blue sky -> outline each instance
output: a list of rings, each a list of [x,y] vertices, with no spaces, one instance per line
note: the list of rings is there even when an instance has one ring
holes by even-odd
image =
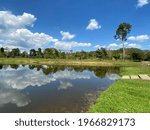
[[[62,50],[85,50],[87,51],[92,50],[96,50],[97,48],[104,47],[108,49],[117,49],[121,47],[120,41],[116,41],[113,37],[115,35],[115,31],[120,23],[125,22],[132,24],[132,32],[128,35],[128,39],[126,43],[126,47],[133,47],[150,50],[150,16],[149,18],[150,7],[149,0],[84,0],[0,0],[0,47],[14,48],[18,47],[23,50],[28,50],[32,48],[36,49],[40,47],[44,49],[44,48],[49,47],[55,47]]]

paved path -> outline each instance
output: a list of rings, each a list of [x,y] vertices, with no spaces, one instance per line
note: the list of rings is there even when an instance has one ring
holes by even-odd
[[[150,76],[146,74],[140,74],[138,75],[128,75],[122,76],[122,79],[137,79],[146,80],[150,80]]]

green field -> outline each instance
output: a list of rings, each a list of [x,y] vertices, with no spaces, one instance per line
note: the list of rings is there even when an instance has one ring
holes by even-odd
[[[72,66],[70,65],[76,66],[74,65],[81,66],[114,66],[114,64],[110,62],[106,61],[100,61],[95,59],[93,60],[89,59],[85,60],[80,60],[64,59],[51,59],[35,58],[0,58],[0,64],[23,64],[38,65],[68,65]]]
[[[90,107],[89,112],[114,113],[126,113],[126,112],[130,113],[135,112],[135,113],[140,112],[150,112],[150,83],[149,81],[133,80],[119,80],[115,83],[108,89],[100,95],[96,102],[96,104]]]
[[[138,80],[126,80],[120,79],[111,86],[106,91],[101,94],[94,105],[93,105],[89,108],[89,112],[111,113],[146,113],[150,112],[150,81]],[[150,66],[148,66],[144,64],[138,63],[140,64],[132,67],[125,67],[121,68],[121,74],[124,75],[128,75],[133,74],[131,75],[138,74],[149,74],[150,76]]]

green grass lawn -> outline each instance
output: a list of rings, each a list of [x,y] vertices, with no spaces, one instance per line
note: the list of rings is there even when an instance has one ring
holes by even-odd
[[[134,80],[118,80],[117,82],[113,84],[113,85],[100,95],[96,102],[97,103],[93,105],[89,108],[89,112],[93,112],[108,113],[141,113],[146,112],[146,113],[150,112],[150,81]]]
[[[100,95],[95,104],[94,104],[89,108],[89,112],[111,113],[139,113],[150,112],[150,81],[136,80],[125,80],[121,79],[116,82]],[[130,63],[123,63],[122,65],[128,64],[129,65],[133,64],[133,66],[131,67],[122,67],[121,70],[121,75],[126,75],[145,74],[149,74],[150,76],[150,66],[140,63],[139,64],[135,63],[136,64]]]
[[[144,66],[134,67],[125,67],[121,68],[121,74],[124,75],[128,75],[133,74],[131,75],[142,74],[150,74],[150,67],[146,66],[142,65]]]

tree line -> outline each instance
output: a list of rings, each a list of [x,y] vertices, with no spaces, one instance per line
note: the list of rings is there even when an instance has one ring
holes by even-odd
[[[68,52],[61,51],[56,49],[57,48],[46,48],[43,52],[41,48],[38,48],[38,50],[32,49],[29,52],[29,53],[25,51],[22,52],[18,49],[20,48],[15,48],[10,51],[7,50],[2,47],[1,49],[0,47],[0,57],[5,57],[9,58],[10,57],[14,58],[18,57],[31,58],[41,58],[60,59],[76,59],[80,60],[85,59],[97,59],[102,60],[106,59],[117,60],[121,59],[126,60],[140,61],[144,60],[146,61],[150,61],[150,51],[148,50],[146,51],[135,48],[125,48],[125,42],[127,39],[127,34],[130,33],[131,29],[132,29],[132,25],[128,23],[122,22],[118,27],[116,31],[116,33],[114,37],[117,40],[121,40],[122,44],[122,48],[117,50],[106,50],[105,48],[101,48],[95,51],[91,51],[87,52],[82,50],[82,51],[77,52],[73,52],[73,50],[71,50]]]
[[[6,57],[4,58],[34,58],[57,59],[74,59],[78,60],[89,59],[96,59],[103,60],[107,59],[112,60],[118,60],[123,58],[127,60],[140,61],[144,60],[146,61],[150,61],[150,51],[148,50],[142,50],[135,48],[126,48],[124,54],[122,53],[123,49],[123,48],[116,50],[107,50],[104,48],[97,49],[96,51],[88,51],[90,52],[85,51],[81,50],[83,51],[74,52],[71,50],[68,52],[61,51],[56,49],[57,48],[47,48],[44,50],[43,50],[40,48],[36,49],[38,50],[32,49],[29,52],[25,51],[20,51],[20,49],[19,48],[15,48],[9,51],[3,48],[3,47],[1,48],[0,49],[0,57],[2,58]]]

